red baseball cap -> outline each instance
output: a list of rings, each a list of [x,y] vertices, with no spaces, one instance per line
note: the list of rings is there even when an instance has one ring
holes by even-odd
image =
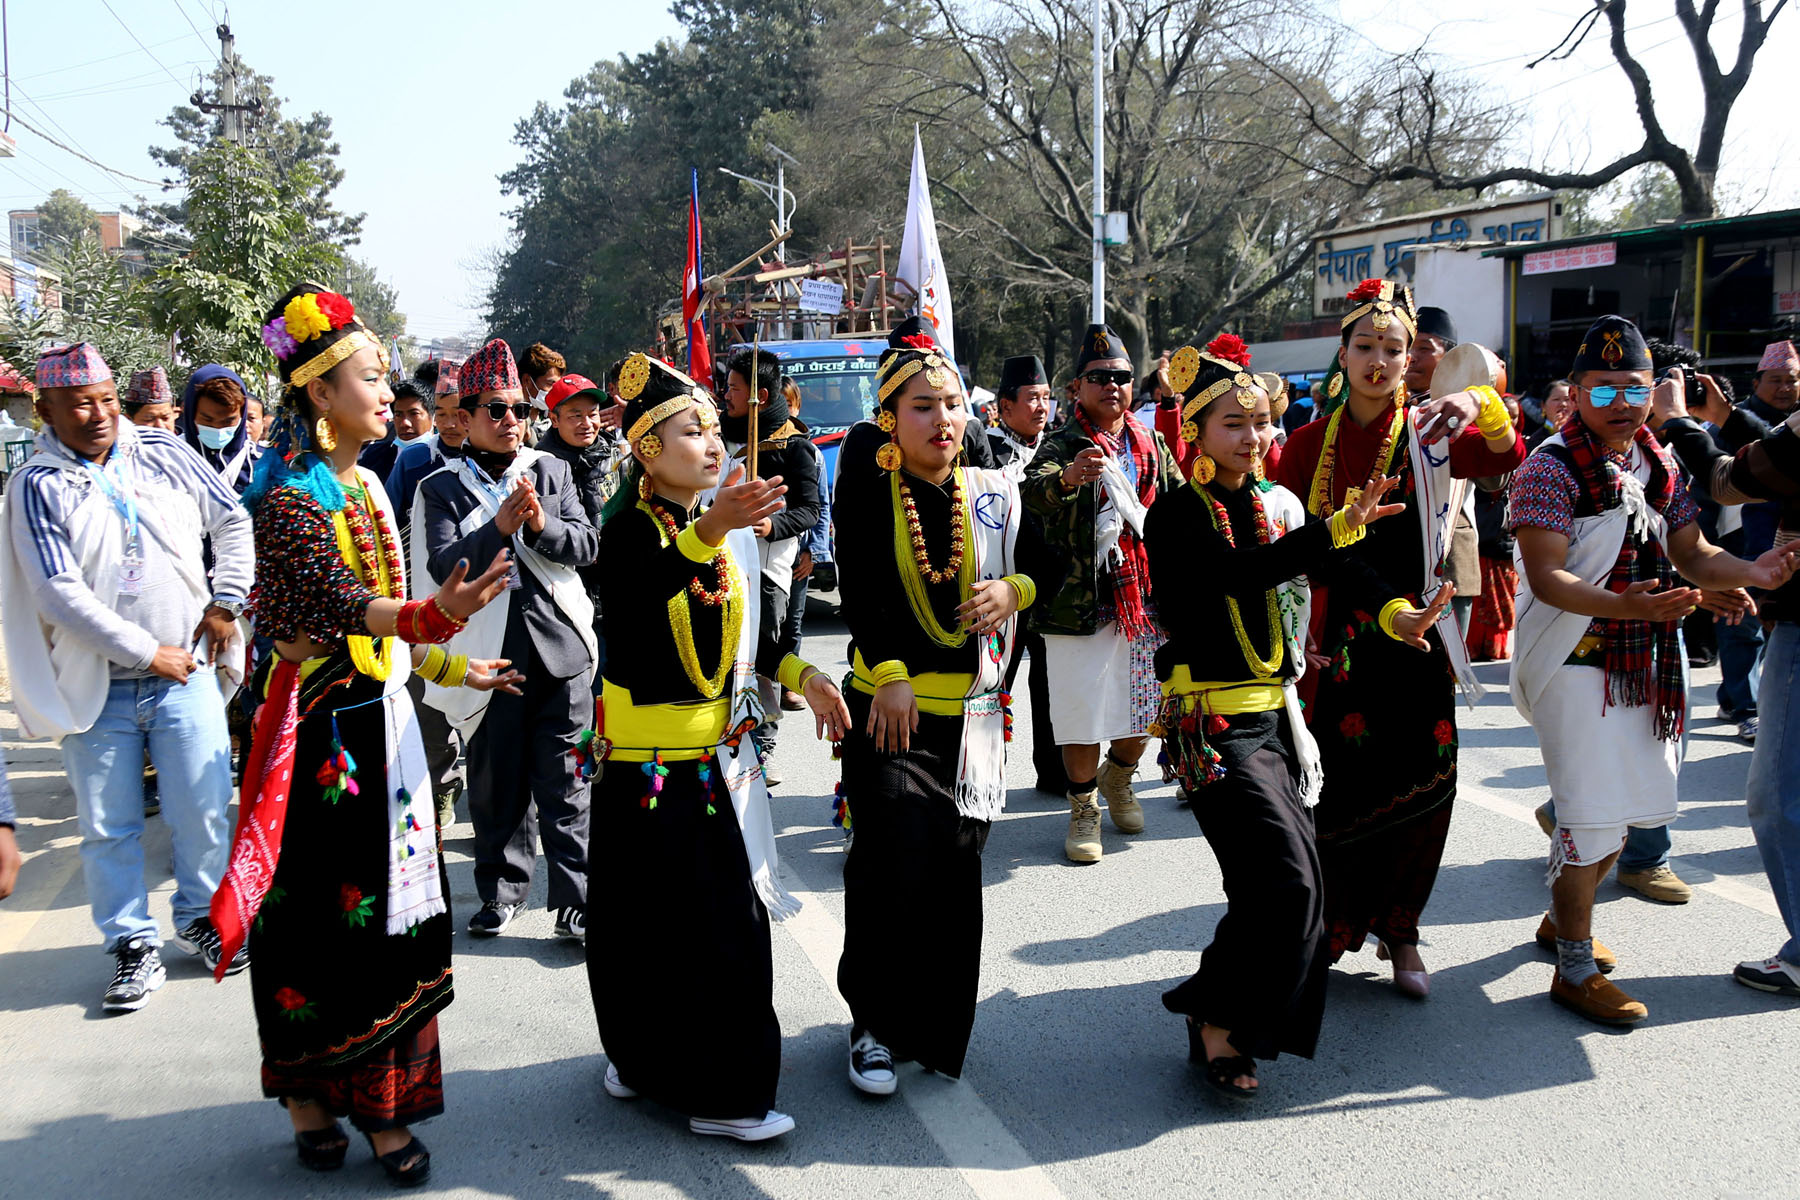
[[[545,403],[552,412],[560,402],[577,394],[590,391],[598,393],[598,401],[604,404],[610,402],[604,390],[588,378],[578,374],[569,373],[563,375],[552,387],[547,394]]]

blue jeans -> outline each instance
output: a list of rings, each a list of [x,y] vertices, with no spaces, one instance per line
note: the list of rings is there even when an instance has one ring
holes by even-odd
[[[1671,837],[1668,826],[1650,827],[1628,827],[1624,844],[1616,869],[1622,872],[1645,871],[1667,862],[1671,848]],[[1555,821],[1555,807],[1553,799],[1547,806],[1551,821]]]
[[[1787,963],[1800,965],[1800,707],[1792,690],[1800,683],[1800,622],[1777,621],[1767,638],[1764,652],[1762,702],[1759,715],[1761,727],[1752,757],[1747,786],[1748,819],[1789,938],[1778,954]]]
[[[142,836],[145,828],[143,769],[146,748],[158,773],[163,818],[172,832],[175,886],[171,908],[176,931],[206,914],[227,862],[229,829],[227,817],[233,786],[225,706],[212,669],[204,667],[192,673],[186,686],[159,677],[113,680],[99,718],[87,732],[65,736],[62,747],[66,772],[75,795],[82,842],[80,853],[92,916],[111,952],[127,939],[144,936],[152,945],[161,945],[156,923],[149,913]]]
[[[1717,690],[1717,701],[1720,706],[1742,715],[1757,715],[1764,640],[1760,620],[1748,617],[1735,627],[1721,620],[1715,621],[1722,678]]]

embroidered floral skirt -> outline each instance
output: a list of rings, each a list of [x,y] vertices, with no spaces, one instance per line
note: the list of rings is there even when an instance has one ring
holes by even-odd
[[[278,866],[250,933],[250,985],[262,1049],[264,1094],[320,1099],[364,1129],[387,1128],[442,1111],[435,1014],[451,1002],[451,914],[432,917],[400,935],[387,935],[388,838],[383,704],[410,702],[404,691],[383,700],[379,683],[357,673],[342,654],[321,665],[301,686],[294,772]],[[356,790],[329,797],[317,774],[339,745],[354,761]]]
[[[1325,772],[1322,798],[1314,813],[1324,884],[1326,934],[1332,959],[1361,948],[1370,933],[1391,944],[1417,944],[1420,917],[1433,889],[1447,836],[1455,791],[1458,737],[1454,716],[1454,679],[1436,630],[1429,632],[1430,652],[1421,652],[1382,633],[1366,613],[1350,611],[1326,621],[1322,643],[1330,662],[1322,671],[1309,714]]]

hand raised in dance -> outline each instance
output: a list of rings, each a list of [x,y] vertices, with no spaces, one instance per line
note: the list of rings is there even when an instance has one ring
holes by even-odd
[[[1360,496],[1353,502],[1346,503],[1343,510],[1346,514],[1349,529],[1354,530],[1384,517],[1398,514],[1404,511],[1404,504],[1379,504],[1382,497],[1398,483],[1398,476],[1383,476],[1377,471],[1362,488]]]
[[[1757,615],[1758,610],[1753,597],[1743,587],[1725,590],[1702,589],[1698,606],[1733,626],[1740,624],[1745,617]]]
[[[744,468],[740,465],[733,472],[718,493],[713,503],[695,522],[700,537],[709,545],[716,546],[722,544],[727,533],[736,528],[751,528],[785,507],[783,496],[787,489],[780,476],[744,482]]]
[[[1394,629],[1402,641],[1418,650],[1427,651],[1431,648],[1424,635],[1437,621],[1455,595],[1455,584],[1446,582],[1440,589],[1430,605],[1423,609],[1405,609],[1397,613],[1393,620]]]
[[[1474,424],[1480,409],[1480,401],[1466,390],[1430,400],[1419,405],[1416,410],[1416,419],[1422,445],[1431,445],[1448,437],[1453,437]]]
[[[957,608],[958,621],[968,626],[971,632],[980,635],[998,628],[1018,610],[1019,595],[1012,585],[1003,580],[983,580],[972,585],[970,598]]]
[[[919,727],[919,713],[913,688],[908,680],[897,680],[880,686],[874,695],[865,732],[872,736],[878,749],[890,753],[904,752],[910,749],[910,735]]]
[[[462,686],[479,691],[502,691],[515,695],[522,694],[520,687],[526,677],[517,669],[503,670],[510,666],[511,659],[470,659]]]
[[[817,736],[822,740],[839,741],[848,733],[851,720],[847,705],[838,687],[821,670],[815,670],[806,680],[802,688],[802,695],[815,717],[817,725]]]
[[[472,579],[468,578],[469,566],[467,559],[460,559],[436,594],[437,600],[451,616],[459,620],[466,620],[500,594],[505,588],[507,575],[512,564],[511,549],[501,549],[486,571]]]
[[[1792,578],[1800,561],[1795,558],[1800,554],[1800,540],[1795,540],[1765,552],[1750,564],[1747,583],[1752,586],[1772,591],[1779,588]]]
[[[1658,591],[1661,586],[1656,580],[1630,584],[1618,599],[1622,610],[1617,615],[1619,619],[1649,621],[1658,623],[1681,620],[1697,608],[1702,598],[1701,590],[1692,587],[1678,586]]]

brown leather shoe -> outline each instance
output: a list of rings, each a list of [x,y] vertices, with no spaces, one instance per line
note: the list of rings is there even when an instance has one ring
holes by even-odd
[[[1556,928],[1550,915],[1546,913],[1542,919],[1534,937],[1538,946],[1554,955],[1557,951],[1556,942]],[[1617,959],[1615,953],[1596,938],[1593,942],[1593,950],[1596,966],[1603,974],[1609,974],[1617,967]]]
[[[1600,974],[1592,975],[1579,986],[1567,984],[1558,971],[1553,973],[1549,996],[1557,1003],[1596,1022],[1611,1025],[1630,1025],[1645,1019],[1648,1014],[1646,1006],[1630,997]]]

